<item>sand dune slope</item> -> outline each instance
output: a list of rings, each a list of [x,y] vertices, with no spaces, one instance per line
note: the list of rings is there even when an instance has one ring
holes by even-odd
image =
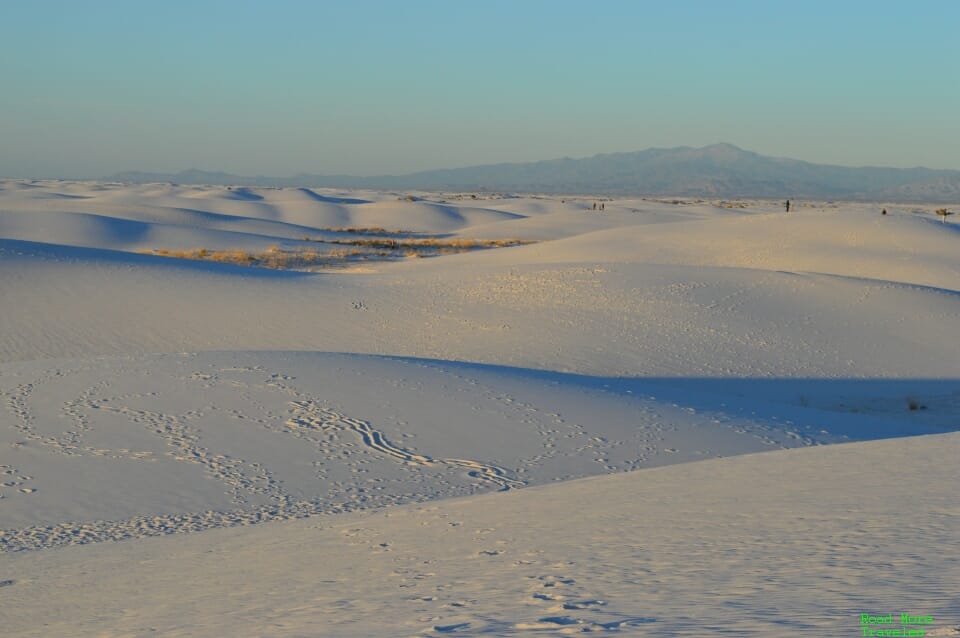
[[[926,635],[960,635],[959,591],[960,233],[926,207],[855,203],[802,202],[787,215],[775,201],[621,200],[480,193],[416,193],[0,180],[0,634],[14,636],[315,636],[560,635],[589,632],[675,636],[860,635],[860,613],[934,616]],[[400,251],[373,259],[345,252],[346,269],[276,270],[141,254],[159,249],[286,250],[327,245],[305,239],[369,238],[373,232],[391,237],[531,239],[539,243],[421,259]]]
[[[949,387],[911,388],[909,396],[925,405],[913,416],[895,381],[885,387],[886,405],[860,397],[870,415],[832,405],[803,405],[803,392],[827,402],[830,392],[801,383],[771,401],[732,391],[720,402],[712,389],[645,379],[609,379],[439,361],[315,353],[210,353],[68,360],[0,365],[0,462],[5,480],[0,488],[3,528],[0,551],[19,551],[188,532],[511,489],[580,477],[792,447],[950,431],[960,396]],[[833,393],[855,406],[856,391],[840,383]]]
[[[5,635],[324,636],[557,635],[592,632],[626,635],[714,636],[860,635],[860,613],[929,615],[935,618],[926,635],[960,635],[960,618],[953,593],[960,589],[960,544],[956,544],[959,434],[776,452],[640,471],[505,493],[388,510],[171,537],[1,557]]]
[[[597,374],[664,376],[851,377],[878,376],[913,378],[958,374],[960,342],[953,338],[960,309],[960,296],[944,289],[844,277],[684,265],[608,264],[600,258],[592,264],[511,265],[502,254],[494,264],[442,264],[446,257],[420,268],[387,269],[381,274],[353,276],[283,272],[0,240],[0,294],[17,302],[5,308],[0,357],[5,360],[129,353],[276,349],[342,351],[466,360]]]

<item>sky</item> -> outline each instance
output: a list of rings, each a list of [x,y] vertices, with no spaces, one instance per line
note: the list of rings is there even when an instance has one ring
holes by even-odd
[[[727,142],[764,154],[842,165],[919,166],[960,169],[960,1],[710,0],[506,0],[192,1],[0,0],[0,176],[95,178],[126,170],[169,172],[195,168],[247,175],[286,176],[301,173],[373,175],[501,162],[589,156],[600,153]]]

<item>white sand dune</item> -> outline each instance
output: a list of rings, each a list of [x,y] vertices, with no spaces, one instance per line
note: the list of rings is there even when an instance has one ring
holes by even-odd
[[[201,229],[216,229],[243,232],[260,232],[265,235],[300,237],[307,231],[328,227],[377,226],[394,229],[401,220],[405,230],[433,232],[452,232],[466,227],[520,218],[520,214],[472,206],[453,205],[432,201],[407,201],[404,197],[374,193],[345,193],[306,189],[243,188],[152,185],[93,191],[85,184],[71,186],[56,182],[47,184],[48,188],[8,189],[4,191],[4,218],[12,212],[82,213],[156,224],[179,224]],[[80,228],[71,244],[91,245]],[[24,238],[14,229],[4,231],[4,236]],[[104,242],[100,247],[118,247]]]
[[[955,257],[958,229],[919,215],[878,216],[874,212],[855,210],[706,218],[695,222],[634,226],[604,230],[576,236],[565,241],[526,248],[520,260],[526,263],[593,261],[600,253],[615,261],[747,268],[796,272],[824,273],[947,288],[955,291],[960,289],[960,274]],[[850,251],[856,252],[858,258],[850,259]]]
[[[489,251],[489,264],[451,257],[380,268],[382,273],[355,277],[268,271],[115,252],[0,240],[1,295],[18,301],[3,311],[7,328],[0,336],[0,358],[7,360],[131,353],[213,350],[302,350],[343,351],[463,360],[594,374],[661,376],[848,377],[871,376],[915,378],[955,374],[960,356],[954,319],[960,312],[960,296],[946,289],[828,275],[696,266],[623,263],[512,264],[506,260],[524,255],[527,247]]]
[[[161,538],[9,555],[0,561],[5,579],[3,621],[6,635],[328,636],[553,635],[593,632],[643,636],[720,636],[861,635],[860,613],[932,615],[926,635],[960,635],[955,593],[960,589],[960,551],[956,528],[960,435],[952,434],[767,453],[654,469],[438,503]]]
[[[860,612],[933,614],[941,636],[960,628],[957,471],[960,398],[960,234],[926,207],[867,204],[803,203],[787,216],[776,202],[612,200],[596,213],[590,198],[407,193],[7,180],[0,183],[0,609],[4,635],[546,635],[596,630],[641,635],[855,635]],[[140,254],[153,249],[297,247],[305,237],[340,237],[345,226],[387,228],[444,237],[537,239],[540,244],[365,265],[362,273],[277,271]]]
[[[790,404],[796,387],[777,403],[731,397],[725,406],[695,387],[677,388],[640,379],[614,380],[439,361],[309,353],[210,353],[202,354],[62,360],[3,365],[0,390],[13,418],[0,438],[4,464],[13,480],[2,492],[6,532],[0,539],[0,546],[9,551],[187,531],[375,507],[540,484],[594,474],[623,471],[782,448],[947,431],[960,395],[914,393],[928,408],[915,418],[890,419],[892,414],[907,412],[907,397],[890,397],[888,406],[875,405],[870,419],[852,411]]]

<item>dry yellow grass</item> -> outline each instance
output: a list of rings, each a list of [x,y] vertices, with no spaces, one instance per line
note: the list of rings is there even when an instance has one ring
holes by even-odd
[[[315,250],[297,251],[285,251],[277,247],[273,247],[262,253],[256,253],[240,250],[229,250],[219,251],[202,248],[186,250],[175,250],[159,249],[143,252],[160,256],[187,259],[202,260],[241,265],[252,265],[280,269],[318,264],[330,260],[331,256]],[[343,255],[332,255],[334,259]]]
[[[388,235],[413,234],[413,231],[398,229],[392,230],[377,226],[363,227],[352,227],[335,227],[321,228],[322,231],[369,235]]]
[[[377,238],[375,239],[343,239],[317,240],[325,243],[393,249],[408,248],[443,248],[465,250],[484,248],[506,247],[536,243],[536,240],[514,239],[465,239],[461,238],[447,239],[433,238],[413,239]]]
[[[517,238],[497,239],[478,239],[429,237],[423,238],[397,236],[416,235],[415,231],[401,230],[373,226],[371,227],[332,227],[319,229],[324,231],[362,235],[378,235],[382,237],[366,239],[318,239],[304,236],[303,240],[324,243],[364,246],[393,249],[409,247],[426,247],[468,249],[503,247],[535,243],[537,240],[526,240]]]
[[[256,256],[246,251],[234,250],[230,251],[214,251],[208,252],[201,258],[206,258],[216,262],[249,265],[256,261]]]
[[[535,243],[531,240],[511,239],[479,240],[475,239],[439,239],[435,238],[413,239],[372,238],[345,240],[314,240],[320,243],[354,247],[337,247],[325,252],[313,248],[286,250],[278,246],[273,246],[262,252],[253,252],[241,250],[213,250],[205,248],[181,250],[155,249],[144,253],[175,258],[212,261],[222,263],[278,269],[306,268],[316,266],[335,266],[352,259],[366,259],[387,260],[405,257],[416,258],[457,253],[477,249],[511,246]]]

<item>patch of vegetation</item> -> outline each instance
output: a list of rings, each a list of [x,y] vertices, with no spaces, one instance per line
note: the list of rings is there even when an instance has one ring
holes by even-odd
[[[740,201],[720,201],[719,206],[724,208],[731,209],[737,208],[738,209],[744,209],[748,208],[748,204],[744,202]]]
[[[389,230],[382,227],[373,226],[369,227],[334,227],[322,228],[319,230],[340,233],[346,233],[364,235],[413,235],[415,231],[401,230]],[[311,241],[310,237],[304,237],[304,240]]]
[[[453,252],[461,252],[474,249],[495,248],[514,246],[536,243],[536,240],[512,239],[468,239],[454,238],[450,239],[432,238],[409,239],[387,238],[359,239],[323,239],[309,240],[322,243],[381,248],[394,250],[404,248],[424,248],[447,249]]]
[[[532,240],[510,239],[484,240],[480,239],[406,238],[383,237],[348,239],[311,239],[307,237],[303,240],[332,246],[326,251],[313,248],[285,249],[274,246],[265,251],[258,252],[239,250],[213,250],[205,248],[181,250],[155,249],[141,252],[154,255],[174,258],[199,260],[276,269],[308,269],[341,267],[353,261],[386,261],[407,258],[423,258],[476,250],[536,243]],[[399,234],[403,231],[389,231],[379,228],[353,228],[336,230],[361,235]]]
[[[323,252],[314,249],[300,250],[284,250],[275,245],[266,251],[256,252],[237,250],[212,250],[205,248],[182,250],[157,249],[143,252],[159,256],[184,259],[202,260],[248,266],[255,266],[276,269],[293,269],[335,264],[362,255],[367,255],[367,251],[339,249]]]

